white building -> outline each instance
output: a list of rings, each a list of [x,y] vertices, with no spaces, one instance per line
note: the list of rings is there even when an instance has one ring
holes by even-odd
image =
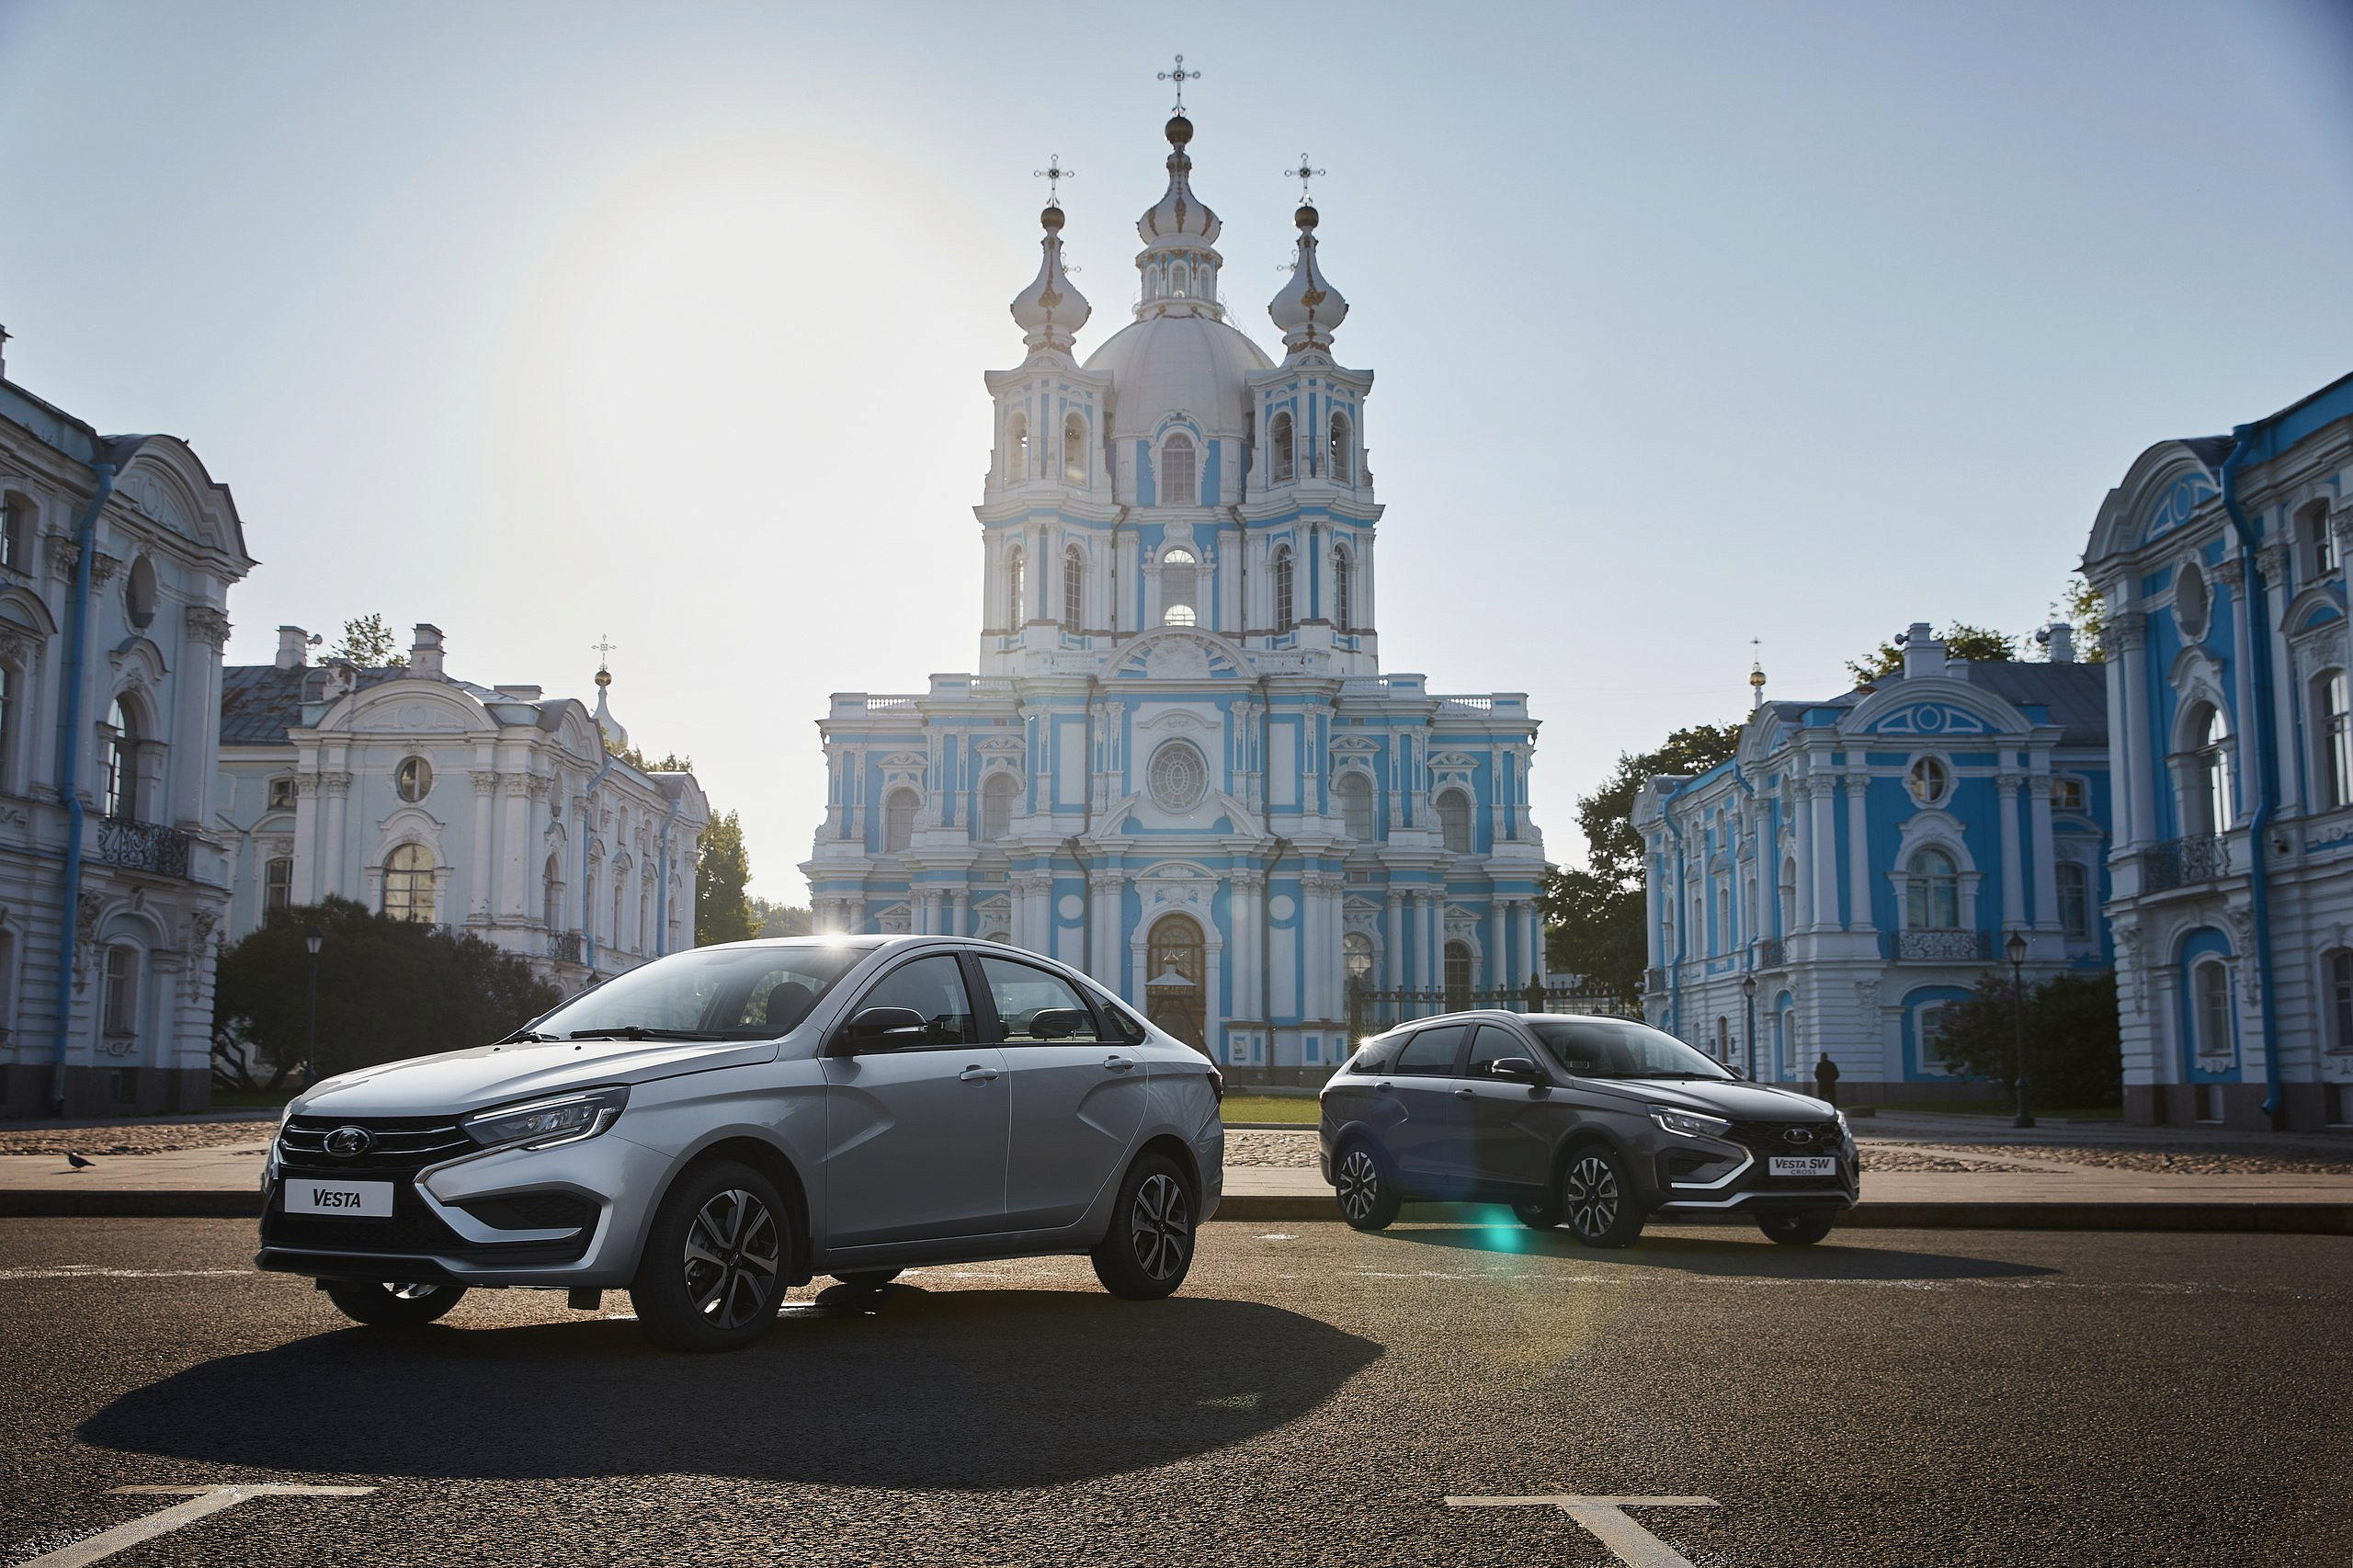
[[[831,775],[826,816],[805,867],[819,929],[959,933],[1000,937],[1078,965],[1245,1077],[1322,1078],[1347,1051],[1348,985],[1460,996],[1521,985],[1543,966],[1535,896],[1545,858],[1526,803],[1536,725],[1520,693],[1438,696],[1416,675],[1381,674],[1378,654],[1378,504],[1365,440],[1372,373],[1339,365],[1331,345],[1349,306],[1321,271],[1313,207],[1298,209],[1295,267],[1267,310],[1283,345],[1279,360],[1229,322],[1220,284],[1219,219],[1189,187],[1191,122],[1169,120],[1166,192],[1138,220],[1140,294],[1133,319],[1079,360],[1074,340],[1091,311],[1061,264],[1062,210],[1048,206],[1039,273],[1011,305],[1029,353],[1017,368],[987,374],[997,440],[978,517],[983,571],[978,673],[933,676],[926,693],[837,693],[821,726]]]
[[[101,1114],[198,1108],[209,1103],[211,1006],[219,934],[228,898],[228,863],[210,831],[226,592],[252,568],[235,504],[184,441],[166,436],[109,437],[0,380],[0,1099],[8,1114]]]
[[[607,709],[603,669],[595,713],[574,699],[547,699],[538,686],[479,687],[447,675],[440,630],[419,624],[405,669],[307,665],[307,633],[282,626],[274,665],[228,668],[220,718],[219,832],[232,859],[234,892],[226,920],[232,939],[258,926],[270,910],[340,896],[404,918],[449,925],[526,958],[568,991],[694,942],[695,862],[710,806],[691,773],[642,771],[611,754],[628,740]]]

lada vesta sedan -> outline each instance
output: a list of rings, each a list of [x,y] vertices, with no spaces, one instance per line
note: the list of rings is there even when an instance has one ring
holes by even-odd
[[[787,1288],[823,1275],[877,1288],[905,1267],[1043,1254],[1085,1254],[1115,1295],[1151,1300],[1176,1290],[1222,1190],[1221,1077],[1203,1054],[1157,1029],[1088,979],[1055,962],[998,944],[926,937],[849,937],[734,944],[672,955],[604,983],[496,1044],[391,1063],[325,1079],[290,1105],[267,1165],[259,1267],[313,1277],[341,1310],[362,1324],[405,1326],[437,1320],[473,1287],[557,1288],[589,1308],[606,1289],[628,1289],[644,1332],[668,1347],[713,1351],[746,1346],[769,1327]]]
[[[1346,1221],[1360,1230],[1385,1228],[1406,1199],[1507,1202],[1531,1228],[1566,1227],[1580,1243],[1606,1248],[1632,1244],[1651,1215],[1686,1219],[1751,1217],[1769,1239],[1790,1245],[1819,1242],[1859,1196],[1857,1152],[1843,1115],[1822,1100],[1746,1081],[1665,1032],[1622,1018],[1481,1011],[1422,1019],[1365,1041],[1322,1091],[1321,1159]]]

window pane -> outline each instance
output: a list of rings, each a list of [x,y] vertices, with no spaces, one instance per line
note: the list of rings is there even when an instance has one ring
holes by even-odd
[[[1423,1030],[1413,1036],[1398,1057],[1394,1071],[1398,1075],[1453,1076],[1455,1061],[1465,1031],[1462,1025],[1448,1025]]]
[[[1006,1043],[1097,1043],[1099,1039],[1091,1011],[1071,985],[1050,971],[1006,960],[983,956],[979,960]]]
[[[1494,1024],[1482,1024],[1477,1028],[1465,1074],[1473,1077],[1491,1077],[1490,1066],[1495,1061],[1509,1058],[1530,1058],[1533,1050],[1507,1028]]]
[[[972,1043],[979,1036],[961,967],[953,957],[939,955],[914,960],[893,971],[858,1004],[858,1010],[882,1006],[912,1008],[926,1019],[924,1043],[935,1045]]]

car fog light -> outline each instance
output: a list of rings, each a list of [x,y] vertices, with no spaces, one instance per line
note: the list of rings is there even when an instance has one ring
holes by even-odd
[[[538,1149],[585,1140],[606,1131],[619,1117],[627,1101],[627,1087],[616,1085],[489,1110],[465,1119],[462,1125],[467,1134],[484,1148],[520,1143]]]
[[[1654,1120],[1665,1131],[1685,1136],[1720,1138],[1728,1131],[1731,1124],[1726,1119],[1662,1107],[1652,1107],[1649,1111]]]

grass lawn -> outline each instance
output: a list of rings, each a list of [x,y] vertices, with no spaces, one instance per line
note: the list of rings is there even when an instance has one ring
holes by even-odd
[[[1229,1093],[1224,1096],[1222,1115],[1226,1122],[1282,1122],[1313,1127],[1320,1120],[1320,1103],[1315,1097]]]

